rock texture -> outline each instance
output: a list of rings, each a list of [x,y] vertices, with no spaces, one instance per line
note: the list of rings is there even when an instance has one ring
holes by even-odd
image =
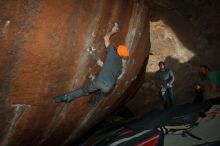
[[[133,85],[138,83],[140,71],[145,67],[150,45],[148,9],[146,1],[108,0],[46,0],[42,1],[38,0],[0,0],[0,82],[0,146],[52,146],[68,145],[92,127],[131,96],[133,91],[129,89],[130,85],[135,92],[137,87]],[[52,97],[63,94],[69,91],[82,87],[91,81],[92,77],[98,73],[100,69],[97,63],[97,59],[105,59],[103,39],[104,34],[111,29],[114,21],[119,21],[122,30],[113,39],[114,45],[125,43],[130,51],[130,57],[124,65],[125,72],[110,95],[103,100],[101,104],[94,108],[90,107],[91,96],[82,97],[71,103],[67,104],[56,104],[52,102]]]

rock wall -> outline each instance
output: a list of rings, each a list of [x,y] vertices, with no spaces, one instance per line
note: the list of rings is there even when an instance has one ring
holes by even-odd
[[[51,145],[55,146],[72,144],[80,136],[87,131],[126,100],[128,96],[122,96],[125,90],[129,96],[128,87],[132,85],[134,90],[136,88],[133,84],[139,77],[140,71],[146,61],[149,51],[150,46],[148,9],[146,1],[118,0],[46,0],[42,1],[38,0],[0,0],[0,82],[1,80],[0,89],[0,146],[47,146]],[[112,38],[114,45],[125,43],[129,49],[130,53],[130,57],[124,64],[124,69],[125,72],[110,95],[107,97],[95,108],[90,106],[91,98],[93,95],[82,97],[68,104],[56,104],[52,102],[52,97],[60,95],[88,84],[99,71],[100,67],[97,63],[98,59],[104,60],[105,56],[103,37],[106,32],[110,30],[113,25],[114,21],[119,21],[122,30]]]
[[[153,78],[155,73],[158,69],[158,61],[164,60],[168,68],[172,69],[176,77],[174,85],[175,100],[175,104],[179,104],[188,102],[192,102],[195,96],[193,90],[193,85],[198,79],[198,66],[204,64],[208,65],[211,69],[215,70],[220,69],[219,59],[220,49],[220,21],[219,16],[220,2],[216,0],[180,0],[182,1],[170,0],[163,1],[161,0],[148,1],[150,8],[150,33],[151,47],[146,73],[145,82],[133,100],[128,104],[131,109],[137,113],[154,108],[161,108],[161,101],[159,98],[158,91],[155,87]]]

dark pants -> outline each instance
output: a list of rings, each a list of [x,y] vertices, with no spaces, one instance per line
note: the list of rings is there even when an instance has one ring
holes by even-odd
[[[105,82],[99,81],[97,81],[96,79],[94,80],[88,85],[83,88],[72,91],[64,95],[60,96],[58,96],[54,98],[55,102],[69,102],[77,98],[78,97],[87,95],[91,93],[96,92],[96,96],[94,97],[93,98],[93,103],[95,104],[103,98],[105,94],[109,93],[109,92],[112,88],[112,86],[109,86],[104,83]]]
[[[173,102],[174,98],[173,93],[173,89],[171,88],[167,88],[165,92],[160,91],[162,92],[160,92],[160,96],[162,100],[164,105],[164,109],[166,109],[173,106]]]
[[[203,102],[205,98],[204,93],[205,92],[201,90],[199,91],[195,91],[196,97],[195,97],[193,102],[195,103],[198,102]]]

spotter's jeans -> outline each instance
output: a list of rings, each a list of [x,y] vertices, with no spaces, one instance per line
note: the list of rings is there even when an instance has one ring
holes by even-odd
[[[166,109],[172,106],[173,106],[173,99],[174,101],[173,91],[172,87],[169,87],[165,90],[167,91],[160,91],[160,96],[162,100],[164,105],[164,109]]]

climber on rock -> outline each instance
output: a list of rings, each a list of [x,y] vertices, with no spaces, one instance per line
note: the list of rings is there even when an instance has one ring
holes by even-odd
[[[104,38],[104,42],[106,50],[106,58],[100,72],[90,84],[84,87],[70,92],[64,95],[54,97],[54,101],[57,103],[61,102],[65,102],[68,103],[74,100],[78,97],[88,95],[88,94],[96,92],[96,94],[93,98],[91,103],[95,106],[98,102],[112,90],[116,83],[119,76],[122,72],[122,58],[128,58],[129,54],[128,50],[124,45],[120,45],[116,48],[114,48],[111,44],[110,40],[111,36],[118,32],[119,30],[119,23],[115,22],[113,27],[110,32],[105,35]]]

